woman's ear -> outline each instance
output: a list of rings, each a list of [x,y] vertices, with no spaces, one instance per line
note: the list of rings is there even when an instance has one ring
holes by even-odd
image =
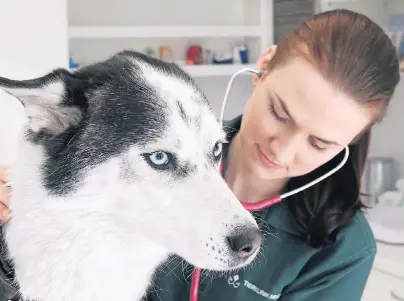
[[[267,71],[268,62],[272,59],[276,52],[277,46],[275,45],[270,46],[265,52],[261,54],[256,63],[256,68],[262,72],[261,76],[255,75],[254,74],[253,80],[253,84],[256,85]]]

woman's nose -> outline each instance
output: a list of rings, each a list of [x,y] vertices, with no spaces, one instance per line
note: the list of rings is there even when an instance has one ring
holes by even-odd
[[[278,163],[284,166],[289,166],[294,162],[299,151],[302,146],[304,139],[303,135],[296,134],[292,135],[279,137],[274,145],[273,151],[274,151],[276,158],[279,162]]]

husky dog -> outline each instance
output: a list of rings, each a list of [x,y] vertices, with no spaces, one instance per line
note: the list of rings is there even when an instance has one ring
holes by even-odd
[[[221,271],[239,268],[253,261],[261,245],[262,237],[254,219],[241,205],[218,172],[222,146],[226,138],[205,97],[188,75],[176,65],[158,60],[135,52],[123,51],[103,61],[72,72],[61,68],[39,78],[20,81],[0,78],[0,90],[5,96],[21,101],[27,118],[18,145],[17,162],[12,168],[10,176],[13,189],[12,208],[12,219],[4,229],[7,249],[14,266],[16,279],[22,298],[43,301],[135,301],[141,299],[152,279],[154,270],[171,254],[177,254],[190,263],[201,268]]]

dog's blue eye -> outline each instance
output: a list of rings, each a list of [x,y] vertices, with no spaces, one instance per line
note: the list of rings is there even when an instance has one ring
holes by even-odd
[[[156,152],[155,152],[149,155],[149,159],[154,165],[159,166],[167,165],[169,162],[169,157],[167,153],[160,151]]]
[[[177,166],[177,162],[176,157],[171,153],[160,150],[150,153],[144,153],[141,155],[146,162],[153,168],[157,170],[172,170],[176,168]]]
[[[223,144],[221,142],[217,142],[215,145],[213,152],[214,156],[214,157],[218,157],[220,156],[222,152]]]

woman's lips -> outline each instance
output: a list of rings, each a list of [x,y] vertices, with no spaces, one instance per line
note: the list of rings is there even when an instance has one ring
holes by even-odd
[[[275,164],[275,160],[272,160],[265,155],[261,150],[259,146],[258,147],[258,153],[260,161],[267,167],[273,169],[282,169],[285,167],[281,165],[280,165],[276,163]]]

